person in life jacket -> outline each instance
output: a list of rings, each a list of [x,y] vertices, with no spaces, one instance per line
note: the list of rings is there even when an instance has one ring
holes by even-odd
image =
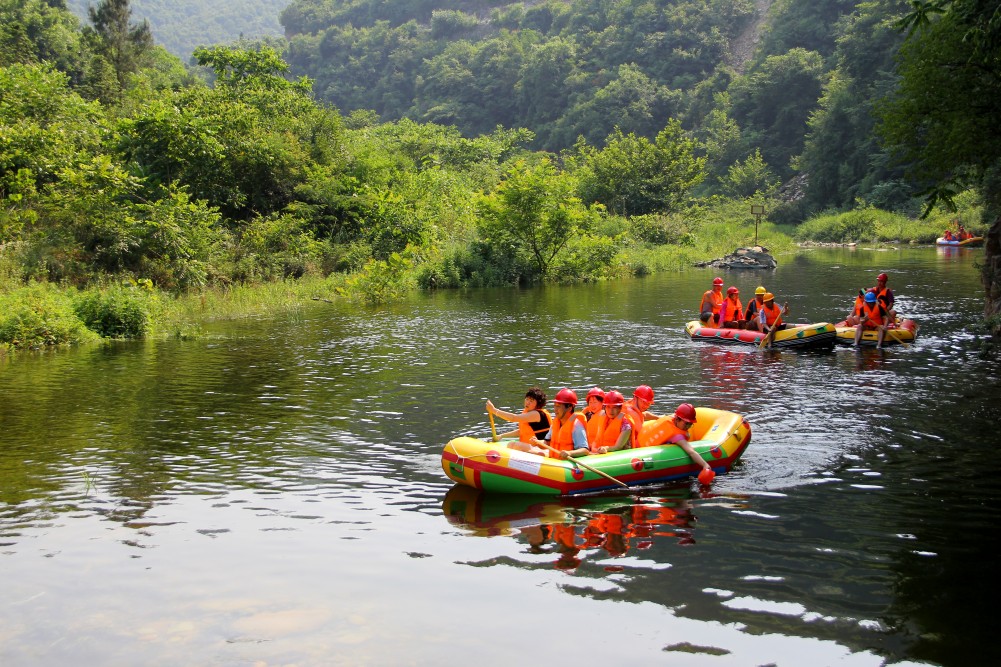
[[[763,303],[763,298],[766,293],[766,289],[762,286],[758,286],[755,290],[755,296],[753,300],[749,302],[744,314],[745,326],[748,330],[761,330],[758,323],[758,313]]]
[[[546,394],[538,387],[532,387],[526,393],[524,399],[524,410],[520,413],[512,413],[496,408],[489,399],[486,404],[486,411],[491,414],[507,421],[515,422],[519,425],[516,430],[496,435],[494,441],[509,438],[518,438],[518,441],[506,444],[509,448],[521,451],[528,451],[537,450],[536,454],[544,452],[535,441],[550,430],[551,416],[548,411],[544,409],[547,401]]]
[[[856,327],[854,344],[857,348],[861,339],[862,334],[865,329],[873,330],[877,330],[877,349],[881,349],[884,338],[888,321],[888,314],[882,302],[880,302],[875,292],[871,290],[865,293],[865,301],[859,323]]]
[[[592,433],[590,426],[595,420],[589,421],[588,440],[590,452],[594,454],[604,454],[611,451],[615,451],[629,447],[632,439],[632,422],[624,417],[622,413],[624,404],[624,397],[620,392],[613,390],[604,395],[604,418],[601,429]]]
[[[672,444],[677,445],[687,454],[692,461],[704,470],[711,470],[710,466],[689,443],[691,427],[697,422],[696,410],[690,403],[682,403],[677,408],[664,444],[668,445]]]
[[[864,304],[866,290],[860,289],[855,299],[851,310],[845,320],[846,326],[857,326],[860,320]]]
[[[639,435],[645,421],[657,419],[657,416],[648,410],[654,402],[654,393],[651,387],[647,385],[640,385],[634,391],[633,398],[625,402],[623,408],[623,416],[630,421],[631,431],[630,447],[637,447]]]
[[[774,295],[771,293],[765,293],[762,305],[758,312],[758,323],[761,331],[765,332],[768,340],[766,346],[771,346],[771,341],[774,337],[774,332],[786,328],[786,326],[783,322],[782,317],[788,314],[789,310],[787,301],[780,309],[774,302]]]
[[[546,435],[542,444],[550,457],[564,459],[571,457],[584,456],[590,453],[587,440],[586,421],[582,413],[574,411],[578,401],[576,394],[568,388],[563,388],[556,395],[554,399],[554,413],[549,431]]]
[[[720,326],[721,321],[721,311],[724,298],[722,291],[724,281],[720,276],[713,279],[713,287],[702,295],[702,299],[699,306],[700,320],[705,324],[712,326]]]
[[[583,413],[586,420],[587,441],[590,443],[604,427],[607,418],[604,409],[604,401],[606,394],[600,387],[593,387],[588,393],[585,400],[586,401]]]
[[[954,239],[952,232],[950,229],[946,229],[943,238],[946,241],[950,241],[957,240],[959,239]]]
[[[724,300],[721,309],[722,326],[725,328],[736,328],[743,329],[746,325],[743,307],[739,297],[739,291],[737,287],[732,286],[727,289],[727,296]]]
[[[893,292],[887,287],[888,275],[884,272],[877,275],[877,285],[870,289],[875,292],[878,300],[884,308],[888,317],[888,324],[892,324],[896,322],[896,312],[894,309],[895,298]]]

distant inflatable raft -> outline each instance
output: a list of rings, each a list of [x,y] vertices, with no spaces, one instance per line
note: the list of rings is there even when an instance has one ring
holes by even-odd
[[[573,459],[563,460],[544,457],[506,448],[503,442],[492,442],[470,437],[458,437],[445,444],[441,458],[442,468],[446,475],[457,483],[491,492],[564,496],[621,488],[608,479],[577,464]],[[583,464],[613,477],[627,486],[637,486],[685,479],[696,476],[701,470],[678,445],[660,445],[587,456],[580,459]],[[742,416],[735,413],[707,408],[696,408],[697,423],[691,428],[692,446],[717,474],[728,472],[740,457],[748,445],[751,437],[751,427]],[[660,421],[656,420],[645,423],[643,431],[649,442]]]
[[[776,332],[770,347],[778,349],[804,349],[833,348],[837,334],[834,325],[825,322],[793,326]],[[719,328],[705,326],[697,320],[686,323],[686,331],[692,340],[716,344],[758,346],[766,334],[755,330]]]
[[[984,237],[971,237],[961,241],[957,240],[947,240],[943,237],[936,238],[936,245],[943,246],[975,247],[980,245],[984,242]]]

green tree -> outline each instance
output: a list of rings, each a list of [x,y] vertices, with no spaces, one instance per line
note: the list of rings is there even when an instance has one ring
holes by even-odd
[[[678,209],[690,190],[704,178],[705,158],[695,157],[696,144],[682,129],[679,121],[673,120],[657,134],[653,142],[632,133],[625,135],[618,128],[608,137],[605,148],[599,150],[579,141],[572,163],[579,168],[581,198],[586,202],[599,202],[614,213],[625,215],[639,215],[656,212],[669,212]]]
[[[84,32],[91,38],[96,52],[104,57],[111,65],[115,73],[120,89],[125,89],[129,75],[139,70],[144,64],[147,53],[153,46],[153,37],[149,23],[144,20],[140,23],[133,22],[130,0],[102,0],[96,6],[88,7],[88,17],[93,27]]]
[[[585,207],[575,195],[576,183],[569,173],[559,171],[548,159],[543,159],[535,166],[519,160],[506,171],[504,179],[494,191],[479,198],[480,232],[484,242],[504,255],[527,254],[538,278],[545,280],[553,262],[574,237],[585,232],[593,220],[595,212]]]
[[[913,10],[900,24],[911,32],[901,51],[899,90],[881,109],[881,132],[911,179],[925,186],[929,209],[939,201],[949,205],[955,193],[971,184],[980,186],[990,212],[1001,212],[1001,41],[1001,21],[996,4],[971,0],[915,0],[911,3]]]
[[[728,171],[727,175],[721,181],[724,194],[737,199],[750,197],[756,194],[761,194],[767,196],[773,194],[778,185],[778,181],[763,159],[759,150],[756,151],[744,161],[733,164]]]
[[[729,90],[732,103],[731,116],[738,122],[749,145],[760,147],[765,160],[779,171],[779,175],[784,178],[791,174],[790,160],[801,152],[809,116],[816,106],[826,74],[822,57],[816,52],[796,48],[783,55],[767,57],[762,63],[734,81]]]

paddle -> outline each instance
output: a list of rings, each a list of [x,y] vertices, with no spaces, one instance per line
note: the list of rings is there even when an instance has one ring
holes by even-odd
[[[599,470],[581,462],[577,459],[569,456],[567,460],[568,460],[574,464],[603,477],[611,481],[624,488],[628,488],[628,485],[613,477]],[[553,452],[559,453],[559,450],[551,446],[544,441],[540,441],[543,446]]]
[[[492,436],[493,441],[496,442],[498,439],[496,430],[494,417],[493,413],[489,412],[488,413],[491,428]]]
[[[895,339],[905,347],[909,347],[910,344],[901,338],[897,329],[887,329],[886,331],[892,335]]]

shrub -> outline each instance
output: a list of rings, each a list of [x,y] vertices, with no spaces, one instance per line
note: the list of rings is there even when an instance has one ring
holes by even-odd
[[[96,340],[97,336],[87,328],[74,311],[71,297],[65,292],[49,285],[36,284],[0,294],[0,342],[15,349],[33,349],[49,345],[70,344]]]
[[[116,286],[104,289],[85,292],[76,301],[74,308],[77,315],[89,329],[104,337],[136,339],[146,337],[152,329],[154,311],[158,306],[156,294],[146,287],[152,287],[148,283],[142,286]]]

